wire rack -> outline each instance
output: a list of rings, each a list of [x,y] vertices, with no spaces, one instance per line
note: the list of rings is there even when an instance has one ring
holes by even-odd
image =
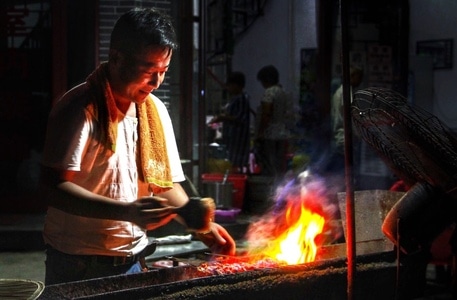
[[[457,145],[457,139],[449,128],[445,125],[435,116],[426,111],[408,104],[406,99],[398,93],[384,88],[368,88],[357,91],[354,95],[352,106],[352,116],[355,127],[365,141],[372,146],[375,150],[398,177],[410,184],[420,181],[439,187],[445,191],[455,189],[457,181],[457,154],[455,150]]]

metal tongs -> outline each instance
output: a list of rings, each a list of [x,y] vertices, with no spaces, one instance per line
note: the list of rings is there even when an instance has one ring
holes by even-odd
[[[193,267],[198,267],[198,265],[191,263],[188,260],[179,258],[172,256],[165,256],[165,258],[171,260],[173,264],[173,267],[178,267],[180,262]]]

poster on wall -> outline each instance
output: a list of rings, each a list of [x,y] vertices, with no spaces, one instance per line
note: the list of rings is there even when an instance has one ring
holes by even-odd
[[[368,67],[368,80],[370,86],[374,86],[387,88],[391,88],[393,79],[392,58],[392,47],[387,45],[372,44],[368,46],[368,53],[367,57]]]
[[[443,40],[438,40],[418,41],[416,45],[416,55],[421,56],[428,56],[432,57],[433,61],[433,70],[442,69],[452,69],[453,65],[453,39],[441,39]]]

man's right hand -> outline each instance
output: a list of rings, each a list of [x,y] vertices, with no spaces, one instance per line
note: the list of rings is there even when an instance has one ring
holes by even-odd
[[[136,201],[132,203],[131,216],[132,221],[138,225],[148,230],[152,230],[162,226],[166,224],[176,217],[176,213],[174,211],[175,207],[167,205],[167,199],[164,198],[151,196],[152,197],[147,197],[141,198]]]

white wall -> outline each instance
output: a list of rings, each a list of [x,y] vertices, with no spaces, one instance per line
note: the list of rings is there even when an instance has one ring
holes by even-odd
[[[454,65],[452,69],[438,70],[432,71],[429,80],[432,81],[432,97],[431,101],[432,113],[454,130],[457,130],[457,62],[456,58],[457,36],[457,1],[453,0],[410,0],[410,56],[414,58],[416,51],[416,42],[420,41],[440,39],[454,39],[453,59]]]
[[[300,50],[304,48],[311,48],[316,47],[317,43],[316,39],[315,0],[286,0],[284,1],[268,1],[265,10],[265,16],[258,19],[254,25],[241,40],[237,42],[233,60],[233,69],[242,71],[246,74],[247,80],[246,91],[252,96],[252,107],[256,109],[263,90],[256,78],[257,71],[264,65],[273,64],[279,69],[281,83],[298,98],[299,84]],[[424,105],[434,114],[450,127],[457,131],[457,61],[456,57],[457,47],[457,0],[410,0],[410,29],[409,48],[411,60],[415,61],[416,45],[417,41],[440,39],[454,39],[453,59],[454,67],[448,70],[435,70],[427,73],[433,75],[428,79],[422,75],[423,84],[430,84],[430,96],[422,97],[430,103]]]
[[[251,107],[256,109],[260,101],[263,89],[256,77],[258,70],[266,65],[272,64],[276,66],[280,73],[280,81],[284,88],[293,93],[298,102],[299,89],[300,49],[305,48],[313,48],[317,47],[315,17],[315,0],[290,0],[280,1],[276,0],[267,2],[265,9],[265,15],[257,20],[242,39],[237,42],[232,62],[233,71],[243,71],[246,76],[246,90],[251,96]]]

